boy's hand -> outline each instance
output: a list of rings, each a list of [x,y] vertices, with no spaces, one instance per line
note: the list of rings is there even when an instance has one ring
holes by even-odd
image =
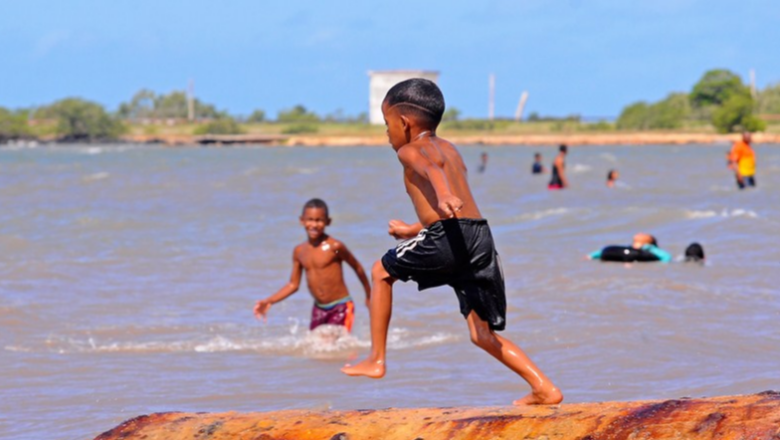
[[[446,196],[441,197],[438,204],[438,208],[446,215],[450,218],[454,218],[462,208],[463,204],[462,200],[455,196],[450,194]]]
[[[414,237],[419,231],[412,226],[400,220],[390,220],[388,224],[388,233],[392,236],[397,239],[408,239]]]
[[[265,323],[267,320],[267,314],[271,307],[272,303],[269,300],[265,299],[263,300],[258,300],[255,305],[253,310],[254,314],[257,319],[262,319]]]

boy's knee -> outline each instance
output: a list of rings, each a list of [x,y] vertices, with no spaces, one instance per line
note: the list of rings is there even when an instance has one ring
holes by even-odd
[[[470,338],[472,343],[478,346],[482,346],[490,340],[491,335],[482,328],[475,326],[470,326]]]
[[[391,278],[390,276],[382,264],[381,260],[377,260],[372,267],[372,279],[374,282]]]
[[[498,342],[492,330],[486,325],[473,324],[469,326],[471,342],[475,345],[484,349],[491,347],[497,344]]]

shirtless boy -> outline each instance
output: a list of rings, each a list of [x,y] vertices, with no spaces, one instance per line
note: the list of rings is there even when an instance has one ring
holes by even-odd
[[[265,319],[272,305],[285,299],[297,291],[299,287],[303,270],[305,271],[308,288],[315,301],[312,310],[310,330],[325,324],[344,326],[350,332],[354,319],[354,305],[343,278],[342,263],[346,262],[355,272],[365,290],[367,304],[371,295],[370,285],[363,268],[343,243],[325,234],[325,228],[331,224],[328,208],[324,201],[315,198],[310,200],[304,205],[300,221],[308,236],[307,241],[295,247],[293,254],[293,267],[289,283],[274,294],[255,303],[254,315],[259,319]]]
[[[435,131],[444,111],[444,101],[441,91],[433,82],[422,79],[412,79],[400,83],[391,88],[382,104],[389,140],[403,167],[405,185],[418,217],[419,223],[407,224],[399,220],[390,220],[388,233],[396,238],[405,240],[389,251],[372,267],[373,289],[371,294],[370,311],[372,347],[369,357],[357,365],[347,365],[341,370],[348,375],[380,378],[385,375],[386,341],[392,306],[392,285],[397,280],[417,282],[420,290],[443,285],[453,286],[460,303],[460,309],[467,321],[472,342],[493,356],[524,379],[531,387],[531,393],[513,403],[518,404],[558,404],[564,396],[517,345],[495,333],[504,329],[506,304],[502,272],[489,227],[476,205],[466,179],[466,168],[460,155],[452,144],[436,135]]]
[[[568,151],[568,147],[564,144],[559,146],[559,152],[552,165],[552,174],[551,179],[548,185],[548,189],[555,190],[563,189],[569,187],[568,180],[565,174],[565,157]]]

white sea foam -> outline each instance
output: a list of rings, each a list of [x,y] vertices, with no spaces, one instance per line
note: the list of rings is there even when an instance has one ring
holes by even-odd
[[[288,168],[288,171],[292,173],[297,174],[309,175],[314,174],[319,171],[319,168],[311,167],[308,168],[304,167],[291,167],[293,168]]]
[[[572,172],[575,173],[584,173],[588,172],[592,170],[592,168],[590,165],[582,164],[574,164],[571,168]]]
[[[611,163],[616,164],[618,161],[616,156],[612,154],[608,153],[603,153],[599,155],[605,160]]]
[[[752,218],[756,218],[760,216],[755,211],[737,208],[730,210],[724,209],[719,212],[714,210],[701,210],[685,211],[685,217],[688,219],[697,219],[718,217],[725,218],[743,217]]]
[[[83,177],[83,181],[89,182],[93,181],[102,180],[107,178],[111,175],[107,172],[100,172],[92,174]]]
[[[80,150],[83,154],[91,155],[95,155],[103,153],[103,148],[99,147],[91,147]]]
[[[537,220],[548,217],[553,216],[559,215],[563,215],[571,211],[567,208],[559,207],[561,208],[554,208],[540,211],[536,211],[523,214],[517,217],[517,220]]]
[[[125,341],[106,341],[92,336],[79,338],[73,337],[51,336],[45,342],[46,350],[62,354],[73,353],[179,353],[184,352],[207,353],[232,352],[254,352],[296,355],[318,358],[342,357],[346,353],[352,352],[356,349],[370,347],[370,341],[361,339],[349,333],[341,326],[323,325],[313,331],[301,330],[296,321],[289,329],[289,334],[269,337],[220,335],[177,340]],[[433,334],[416,335],[403,328],[391,328],[388,335],[388,350],[404,350],[419,347],[444,344],[455,341],[459,338],[452,334],[441,332]],[[21,352],[37,351],[35,347],[8,345],[3,348],[8,351]]]

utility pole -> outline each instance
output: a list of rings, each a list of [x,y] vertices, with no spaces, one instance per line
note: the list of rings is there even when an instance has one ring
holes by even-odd
[[[751,94],[755,99],[756,95],[756,78],[755,71],[754,69],[750,69],[750,74],[749,72],[750,80],[750,86]]]
[[[195,118],[194,111],[194,81],[190,78],[188,85],[187,99],[188,113],[188,121],[192,122]]]
[[[491,73],[489,76],[489,99],[488,118],[490,121],[494,121],[495,99],[495,74]]]
[[[528,97],[528,93],[527,91],[523,91],[521,95],[515,115],[515,120],[516,122],[520,122],[522,118],[522,116]]]

